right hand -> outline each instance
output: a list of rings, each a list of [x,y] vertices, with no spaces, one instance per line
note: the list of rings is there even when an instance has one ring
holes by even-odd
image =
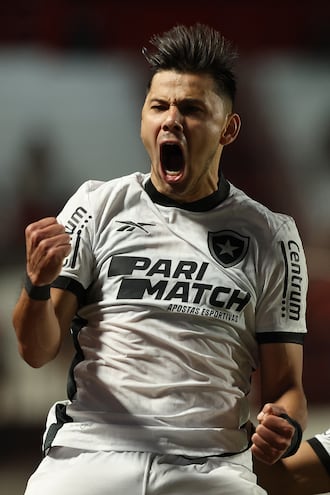
[[[27,226],[25,230],[26,250],[26,267],[28,276],[33,284],[39,286],[50,284],[56,279],[60,272],[65,258],[69,255],[71,248],[70,239],[70,235],[65,232],[64,226],[58,223],[55,217],[46,217]]]

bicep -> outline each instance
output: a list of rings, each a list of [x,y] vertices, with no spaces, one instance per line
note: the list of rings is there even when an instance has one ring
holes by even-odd
[[[78,301],[76,296],[73,292],[56,288],[51,288],[51,297],[55,313],[60,327],[61,333],[61,340],[63,341],[70,329],[72,321],[75,315],[78,308]]]

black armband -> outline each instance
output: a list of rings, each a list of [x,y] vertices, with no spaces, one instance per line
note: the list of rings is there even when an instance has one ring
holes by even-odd
[[[279,416],[281,417],[288,421],[293,427],[294,425],[295,430],[294,434],[291,440],[291,444],[287,450],[282,456],[282,458],[290,457],[296,453],[301,443],[303,434],[302,429],[299,423],[288,415],[283,413]]]
[[[27,293],[30,298],[36,300],[48,300],[50,297],[50,291],[51,285],[49,284],[41,286],[37,286],[33,285],[27,273],[26,272],[25,278],[25,282],[24,286]]]

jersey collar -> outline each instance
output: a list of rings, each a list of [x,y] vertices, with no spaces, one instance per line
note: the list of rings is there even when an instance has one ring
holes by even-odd
[[[208,196],[196,201],[188,203],[179,203],[173,200],[157,191],[153,184],[149,178],[145,185],[145,190],[153,202],[159,204],[163,206],[174,207],[190,211],[201,212],[210,210],[214,208],[224,201],[228,197],[229,193],[230,186],[228,181],[221,173],[219,180],[218,190]]]

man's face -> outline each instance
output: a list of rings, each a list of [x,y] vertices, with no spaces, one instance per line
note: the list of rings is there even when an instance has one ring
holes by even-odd
[[[151,180],[158,191],[179,202],[191,202],[202,198],[217,190],[219,160],[224,145],[234,140],[239,130],[239,118],[236,114],[230,114],[230,104],[215,92],[213,79],[209,76],[204,74],[179,73],[172,71],[161,71],[154,76],[142,110],[141,131],[141,138],[151,160]],[[233,126],[232,122],[233,116],[236,121],[236,134],[231,138],[225,137]]]

